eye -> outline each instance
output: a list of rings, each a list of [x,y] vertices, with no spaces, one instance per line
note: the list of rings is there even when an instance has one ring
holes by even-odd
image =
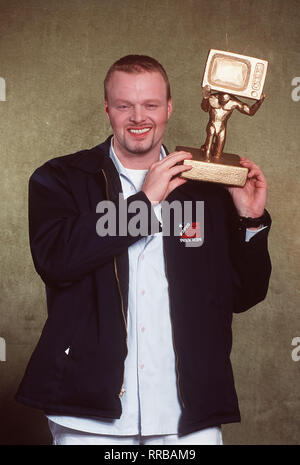
[[[157,108],[159,106],[156,104],[152,103],[148,103],[147,105],[146,103],[146,108],[150,110],[153,110]]]
[[[117,108],[118,110],[123,111],[129,109],[130,106],[127,104],[120,104],[122,105],[118,105]]]

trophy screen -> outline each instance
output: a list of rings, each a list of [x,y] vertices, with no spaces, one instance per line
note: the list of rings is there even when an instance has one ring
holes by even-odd
[[[235,90],[244,91],[247,87],[249,80],[250,73],[251,69],[251,65],[249,61],[240,58],[232,57],[220,54],[216,54],[212,58],[208,75],[212,86],[214,85],[223,87],[229,90]]]

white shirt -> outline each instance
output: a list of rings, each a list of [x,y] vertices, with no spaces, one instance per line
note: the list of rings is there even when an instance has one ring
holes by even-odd
[[[180,403],[178,398],[174,348],[173,344],[168,291],[168,283],[165,273],[162,232],[140,239],[128,248],[129,260],[129,286],[127,328],[128,354],[125,361],[124,382],[125,391],[121,397],[122,409],[121,419],[101,419],[66,416],[47,416],[52,421],[66,427],[86,432],[113,435],[140,435],[178,434],[178,423],[181,411]],[[128,197],[141,190],[147,170],[135,170],[125,168],[118,159],[111,143],[110,156],[120,176],[124,198]],[[161,207],[159,203],[154,208],[157,217],[161,220]],[[256,231],[247,231],[246,241],[250,239]],[[160,157],[166,157],[165,151],[162,146]],[[214,428],[210,428],[212,434],[215,434]]]

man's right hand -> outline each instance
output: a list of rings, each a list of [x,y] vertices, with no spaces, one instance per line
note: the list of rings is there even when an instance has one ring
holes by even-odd
[[[181,152],[174,152],[163,159],[152,164],[146,176],[141,190],[144,192],[153,205],[159,203],[167,197],[173,190],[186,182],[187,180],[178,176],[183,172],[193,168],[189,165],[180,164],[186,159],[192,159],[192,155],[187,152],[179,151]]]

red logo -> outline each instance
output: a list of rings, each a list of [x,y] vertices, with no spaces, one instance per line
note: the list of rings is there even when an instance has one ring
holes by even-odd
[[[200,223],[198,222],[192,222],[192,223],[187,225],[187,227],[183,229],[181,236],[182,239],[186,239],[199,238],[201,237]]]

